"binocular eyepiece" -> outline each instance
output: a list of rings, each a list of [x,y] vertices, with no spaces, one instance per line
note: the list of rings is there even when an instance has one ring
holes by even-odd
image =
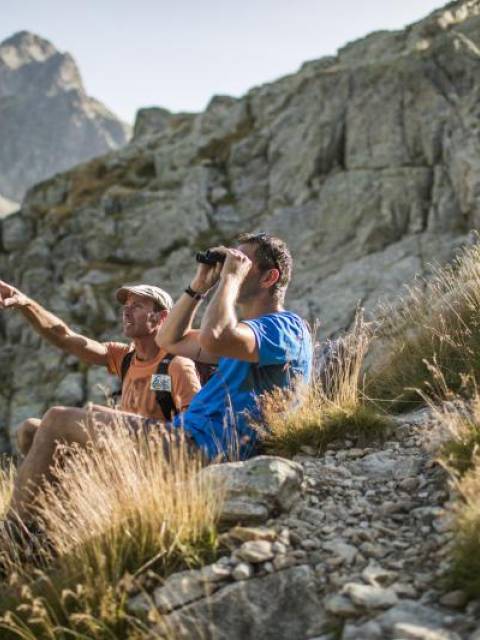
[[[225,254],[220,252],[208,250],[204,252],[200,252],[196,253],[196,260],[197,262],[209,265],[214,265],[218,263],[224,263],[226,258]]]

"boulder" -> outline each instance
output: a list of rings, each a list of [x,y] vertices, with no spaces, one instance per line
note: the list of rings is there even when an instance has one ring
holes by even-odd
[[[288,511],[300,494],[303,475],[302,467],[296,463],[282,458],[269,456],[259,456],[244,462],[227,463],[209,466],[201,472],[207,479],[220,487],[224,488],[225,498],[220,519],[222,525],[241,523],[246,524],[264,523],[272,514]]]
[[[229,585],[212,595],[167,616],[154,632],[167,637],[184,638],[200,637],[204,638],[219,637],[227,637],[231,640],[277,640],[282,637],[291,640],[302,640],[307,637],[313,637],[320,632],[326,621],[320,601],[316,593],[313,570],[306,566],[298,566],[260,578],[239,581]]]

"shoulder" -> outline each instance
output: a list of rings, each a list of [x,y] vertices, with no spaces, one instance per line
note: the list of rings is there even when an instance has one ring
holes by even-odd
[[[133,350],[133,345],[119,342],[112,341],[110,342],[105,342],[103,343],[106,349],[108,354],[113,354],[124,355],[129,352]]]
[[[107,367],[110,373],[122,377],[122,371],[121,369],[123,360],[126,354],[133,350],[133,345],[131,345],[119,342],[104,342],[104,347],[106,348],[107,360]]]
[[[193,360],[189,358],[183,356],[175,355],[171,360],[168,366],[169,372],[176,371],[176,372],[184,370],[190,370],[195,368],[195,364]]]
[[[304,320],[296,313],[287,311],[282,311],[284,312],[273,313],[250,320],[243,321],[254,329],[257,328],[267,331],[295,332],[295,333],[307,331],[308,333],[308,328]]]

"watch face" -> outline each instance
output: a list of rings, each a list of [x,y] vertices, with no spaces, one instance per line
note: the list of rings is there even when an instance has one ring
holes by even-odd
[[[151,382],[150,389],[153,391],[166,391],[171,392],[172,388],[170,375],[164,374],[153,374],[151,377]]]

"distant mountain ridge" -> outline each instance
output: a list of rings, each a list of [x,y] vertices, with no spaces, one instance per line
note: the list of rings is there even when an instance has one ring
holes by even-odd
[[[20,201],[28,187],[60,171],[104,153],[121,147],[129,137],[130,127],[121,121],[100,102],[88,96],[83,85],[79,70],[72,55],[58,51],[49,41],[26,31],[17,33],[0,43],[0,131],[2,142],[0,149],[0,194],[11,200]]]

